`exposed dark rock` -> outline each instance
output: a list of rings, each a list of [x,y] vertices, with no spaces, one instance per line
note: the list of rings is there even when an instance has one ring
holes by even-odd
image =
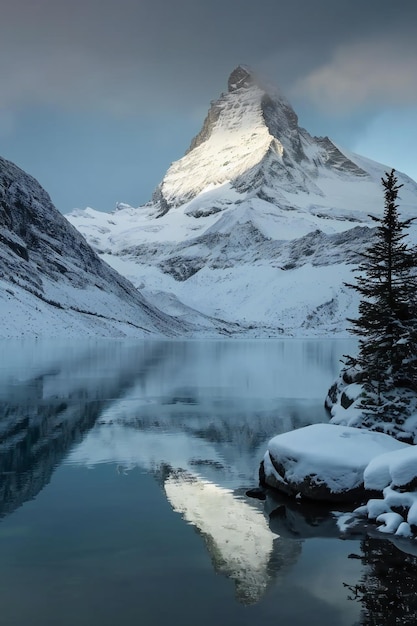
[[[341,405],[344,409],[348,409],[354,402],[354,399],[350,398],[345,392],[342,392],[340,399],[340,403]]]
[[[385,434],[373,432],[363,429],[321,423],[312,425],[277,435],[269,442],[260,473],[261,484],[272,487],[289,496],[324,502],[359,502],[378,494],[373,483],[365,482],[364,472],[373,459],[388,452],[408,451],[408,447]]]
[[[204,265],[204,261],[197,258],[188,258],[177,256],[179,257],[172,257],[162,262],[159,266],[164,273],[169,274],[177,281],[184,281],[186,280],[198,272]]]
[[[331,407],[336,403],[338,395],[338,386],[336,381],[330,388],[328,392],[327,396],[325,400],[325,408],[330,411]]]
[[[265,500],[266,498],[266,493],[264,489],[260,488],[253,488],[246,491],[246,496],[257,499],[261,500]]]
[[[298,117],[289,103],[281,98],[279,108],[276,101],[270,95],[265,94],[261,102],[263,118],[268,129],[272,136],[278,139],[282,139],[283,135],[287,137],[289,142],[292,147],[296,162],[299,163],[306,158],[302,147],[298,124]]]
[[[368,490],[365,489],[363,482],[357,487],[337,492],[334,491],[314,473],[304,476],[302,480],[296,481],[289,479],[285,470],[284,465],[280,463],[270,455],[271,462],[282,480],[280,480],[273,473],[264,478],[262,484],[272,488],[292,498],[299,497],[318,502],[339,503],[343,504],[362,502],[366,499],[379,495],[379,492]]]
[[[326,156],[325,165],[330,168],[338,169],[347,172],[351,173],[357,176],[368,177],[369,175],[364,170],[360,168],[343,154],[333,143],[328,137],[315,137],[316,142],[324,148]]]
[[[240,65],[233,70],[229,77],[228,82],[228,91],[231,92],[235,91],[241,88],[247,88],[253,85],[255,83],[253,74],[247,66]]]
[[[217,102],[213,102],[209,110],[205,119],[201,130],[192,140],[190,146],[186,152],[187,154],[205,142],[211,135],[214,126],[220,116],[222,108]]]

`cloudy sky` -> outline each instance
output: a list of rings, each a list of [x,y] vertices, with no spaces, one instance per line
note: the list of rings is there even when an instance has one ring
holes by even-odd
[[[300,124],[316,135],[328,135],[339,144],[417,177],[417,2],[410,0],[295,0],[97,0],[2,0],[0,28],[0,155],[10,159],[36,177],[49,192],[57,207],[64,212],[89,205],[102,210],[112,210],[118,200],[136,206],[147,201],[171,162],[181,157],[202,123],[211,100],[226,89],[228,74],[241,62],[270,76],[292,103],[300,119]]]

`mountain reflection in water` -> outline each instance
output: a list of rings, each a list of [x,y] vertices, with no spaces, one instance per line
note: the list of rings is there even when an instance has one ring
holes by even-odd
[[[57,355],[53,344],[43,345],[7,342],[0,375],[0,471],[2,478],[0,485],[0,516],[7,515],[26,501],[35,497],[49,481],[53,472],[74,444],[79,441],[94,424],[105,408],[137,382],[141,371],[146,370],[157,356],[158,349],[145,344],[138,349],[123,349],[120,344],[110,345],[85,344],[65,346]],[[38,346],[41,353],[38,362],[35,356]]]
[[[68,470],[67,481],[78,480],[80,469],[112,467],[119,477],[119,489],[131,489],[129,499],[143,502],[143,511],[137,520],[139,536],[143,524],[152,524],[152,510],[145,509],[152,492],[135,492],[133,478],[137,469],[149,475],[176,515],[196,530],[216,572],[233,582],[237,601],[272,616],[278,610],[288,613],[288,624],[303,624],[308,607],[315,607],[321,626],[352,626],[359,615],[359,606],[348,597],[366,602],[360,577],[368,571],[359,559],[346,559],[348,552],[358,553],[359,541],[339,542],[335,515],[321,509],[313,510],[270,494],[265,503],[245,497],[245,490],[256,485],[259,464],[270,436],[326,418],[322,403],[329,383],[338,371],[340,355],[349,351],[347,342],[286,340],[265,342],[89,342],[81,344],[9,343],[4,351],[0,379],[0,515],[13,521],[13,514],[24,502],[35,499],[50,481],[63,481],[58,468]],[[118,493],[97,472],[93,477],[96,506],[114,501],[113,514],[123,520],[125,513]],[[82,486],[74,484],[66,505],[83,506],[86,525],[91,511]],[[325,590],[312,583],[324,570],[331,579]],[[252,623],[255,615],[236,614],[236,624]],[[295,592],[304,598],[303,603],[288,604]],[[322,558],[310,557],[321,549]],[[129,536],[119,538],[129,545]],[[105,541],[103,527],[98,535]]]
[[[224,574],[234,581],[237,599],[246,605],[259,601],[269,585],[274,581],[279,573],[283,575],[296,562],[302,548],[299,541],[284,542],[270,530],[266,519],[262,512],[230,490],[182,471],[168,473],[164,483],[165,493],[174,510],[181,514],[184,520],[196,527],[204,539],[216,572]]]

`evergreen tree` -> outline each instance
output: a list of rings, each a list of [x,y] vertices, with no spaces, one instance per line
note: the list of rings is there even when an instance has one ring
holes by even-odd
[[[358,358],[347,357],[346,364],[348,368],[354,365],[360,369],[360,381],[363,385],[364,394],[360,405],[365,415],[365,424],[376,417],[401,424],[407,411],[407,392],[398,394],[398,387],[417,393],[417,263],[416,250],[403,241],[407,235],[407,230],[414,218],[400,221],[396,202],[400,186],[393,170],[382,180],[385,198],[385,210],[382,218],[370,216],[377,224],[375,240],[369,249],[361,255],[361,261],[357,269],[359,273],[355,284],[348,285],[361,294],[358,319],[348,319],[352,325],[351,332],[360,336]]]

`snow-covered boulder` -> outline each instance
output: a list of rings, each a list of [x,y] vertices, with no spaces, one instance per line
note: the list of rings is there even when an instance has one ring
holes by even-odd
[[[370,462],[364,473],[364,478],[365,484],[369,489],[381,491],[386,487],[390,485],[394,488],[403,491],[409,491],[417,488],[417,446],[407,446],[406,448],[384,454],[377,457]]]
[[[385,434],[356,428],[326,424],[315,424],[279,435],[270,440],[261,469],[261,482],[292,496],[299,496],[315,500],[339,502],[353,501],[364,498],[366,491],[364,483],[364,471],[374,458],[384,453],[407,449],[408,445],[400,442]]]
[[[413,391],[402,387],[394,389],[382,396],[380,405],[373,407],[375,411],[366,411],[363,406],[364,390],[361,371],[354,367],[344,367],[340,373],[338,378],[330,388],[325,400],[325,406],[331,416],[330,424],[360,428],[382,432],[398,439],[403,442],[417,444],[417,394]]]
[[[401,449],[378,456],[371,461],[364,472],[364,483],[366,488],[382,492],[382,498],[369,500],[366,505],[356,510],[356,514],[364,516],[379,523],[378,530],[403,537],[417,535],[417,446],[408,446],[404,449]]]
[[[332,417],[331,421],[335,424],[347,426],[360,426],[359,422],[362,416],[362,412],[359,408],[360,401],[363,390],[361,382],[362,372],[354,367],[344,367],[335,382],[331,386],[325,399],[325,407],[330,413]]]

